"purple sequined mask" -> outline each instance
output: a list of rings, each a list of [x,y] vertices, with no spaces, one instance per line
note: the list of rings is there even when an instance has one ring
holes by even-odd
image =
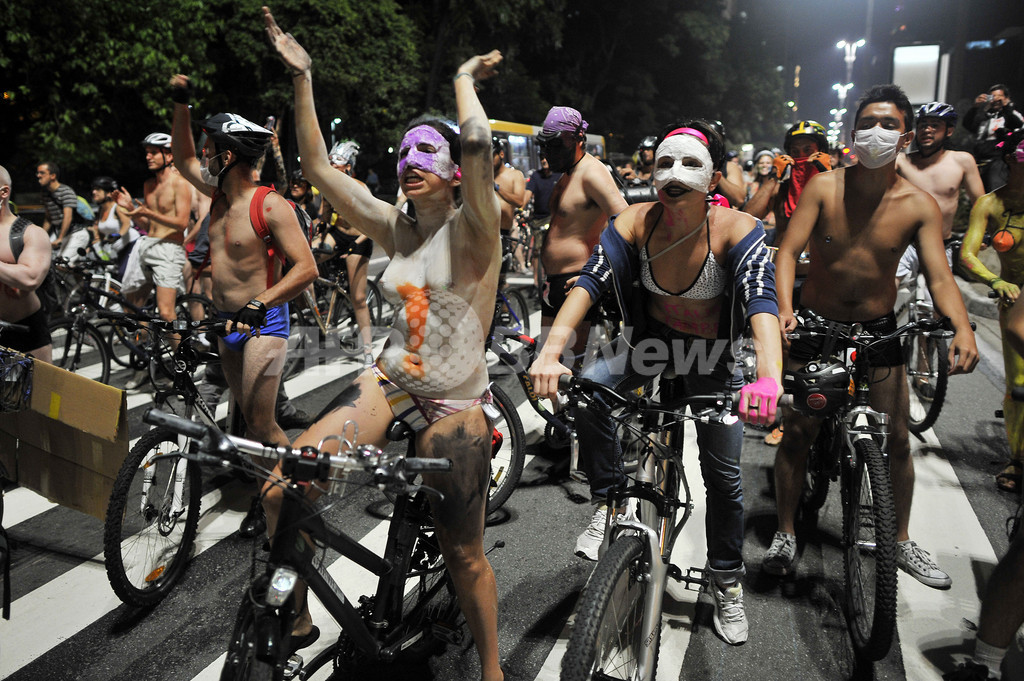
[[[402,139],[399,153],[398,172],[398,177],[401,178],[406,168],[410,167],[432,173],[447,181],[453,180],[458,166],[452,161],[449,142],[436,130],[432,126],[422,125],[409,130]],[[436,151],[428,152],[418,150],[418,145],[423,143],[433,146]]]

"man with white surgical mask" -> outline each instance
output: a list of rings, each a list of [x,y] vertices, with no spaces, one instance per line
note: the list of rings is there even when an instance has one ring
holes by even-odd
[[[951,319],[955,332],[949,349],[950,374],[970,372],[978,362],[978,350],[961,296],[946,259],[942,241],[942,216],[935,199],[896,173],[897,154],[913,140],[913,109],[904,93],[896,84],[871,87],[857,105],[853,143],[859,164],[814,176],[805,187],[776,257],[780,322],[785,333],[797,330],[792,294],[796,262],[805,246],[809,247],[811,268],[801,293],[801,306],[837,323],[860,323],[869,333],[883,334],[895,331],[896,270],[902,254],[910,242],[916,245],[923,274],[938,311]],[[898,339],[871,351],[871,407],[889,415],[888,451],[895,506],[899,566],[922,583],[938,589],[950,588],[951,578],[936,565],[927,552],[910,540],[908,532],[914,477],[908,437],[908,394],[902,349]],[[796,559],[795,516],[804,480],[808,449],[816,437],[822,420],[785,408],[785,431],[774,463],[778,529],[763,561],[764,572],[780,576],[793,574]],[[821,355],[823,339],[799,339],[789,344],[788,370],[798,370]]]
[[[635,203],[613,218],[558,314],[546,341],[530,371],[538,395],[554,397],[559,376],[570,372],[559,360],[576,326],[596,302],[613,287],[623,307],[624,333],[584,368],[583,376],[623,392],[640,386],[667,370],[675,372],[680,381],[661,383],[662,391],[678,389],[677,398],[741,389],[740,419],[764,425],[774,422],[781,377],[781,350],[772,266],[761,222],[748,215],[707,202],[721,176],[717,169],[725,156],[722,139],[706,120],[693,120],[668,127],[656,146],[653,179],[659,201]],[[707,491],[709,591],[714,598],[713,626],[721,638],[732,646],[746,642],[748,631],[741,580],[745,570],[742,556],[744,512],[740,467],[743,427],[736,424],[697,424],[699,457]],[[576,554],[596,561],[604,538],[605,520],[609,513],[632,514],[635,510],[628,500],[614,509],[608,494],[626,482],[614,422],[591,409],[570,407],[576,420],[581,468],[586,474],[597,507],[588,528],[577,538]],[[758,381],[745,386],[735,370],[731,347],[749,321],[757,353]]]

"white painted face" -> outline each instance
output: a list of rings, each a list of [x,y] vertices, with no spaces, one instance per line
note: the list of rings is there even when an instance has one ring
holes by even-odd
[[[653,178],[656,189],[660,191],[673,182],[677,182],[691,190],[704,194],[708,192],[714,171],[709,151],[697,138],[687,134],[678,134],[664,140],[658,147],[655,153],[655,167]]]

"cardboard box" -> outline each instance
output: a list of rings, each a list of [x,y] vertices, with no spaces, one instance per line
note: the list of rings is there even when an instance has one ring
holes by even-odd
[[[21,485],[39,493],[56,503],[104,519],[113,483],[129,449],[125,392],[42,362],[34,362],[30,410],[0,414],[0,462],[6,467],[9,476]]]

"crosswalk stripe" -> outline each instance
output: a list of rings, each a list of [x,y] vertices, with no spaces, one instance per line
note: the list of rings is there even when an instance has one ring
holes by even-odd
[[[908,679],[940,680],[942,673],[928,657],[928,651],[946,647],[969,636],[962,625],[963,619],[976,622],[980,608],[975,571],[978,564],[995,565],[995,553],[949,460],[942,455],[942,447],[933,430],[924,433],[924,443],[911,436],[915,474],[914,499],[909,528],[910,538],[932,554],[934,561],[953,578],[949,591],[940,591],[927,586],[900,570],[897,605],[897,623],[904,665]],[[918,400],[912,393],[911,401]]]

